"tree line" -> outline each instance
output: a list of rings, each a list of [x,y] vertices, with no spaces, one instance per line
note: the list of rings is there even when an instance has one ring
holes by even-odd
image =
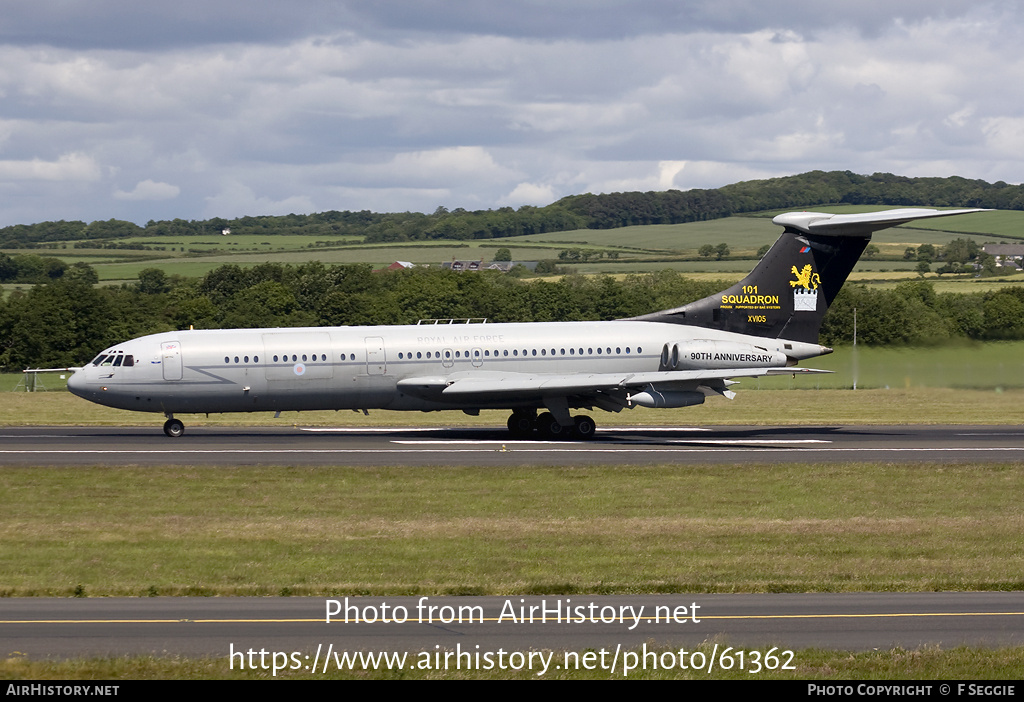
[[[527,206],[471,211],[439,207],[431,214],[410,212],[381,214],[368,211],[331,211],[307,215],[253,216],[230,219],[150,221],[144,226],[114,219],[89,223],[60,221],[0,228],[0,248],[29,247],[57,241],[112,241],[122,238],[218,234],[226,228],[237,234],[321,236],[326,239],[357,235],[368,242],[486,239],[587,228],[604,229],[635,225],[672,224],[713,219],[739,214],[823,204],[950,206],[1024,210],[1024,186],[959,178],[912,178],[883,173],[867,176],[845,171],[815,171],[787,177],[741,182],[715,189],[678,191],[570,195],[544,207]]]
[[[98,287],[96,273],[84,263],[72,266],[60,277],[10,295],[0,303],[0,367],[13,372],[29,367],[79,366],[113,343],[147,334],[193,327],[199,329],[393,324],[410,324],[420,319],[483,317],[495,322],[606,320],[629,317],[685,304],[728,287],[727,281],[696,282],[672,271],[630,275],[621,280],[606,276],[569,275],[557,280],[525,281],[495,272],[461,274],[432,268],[374,274],[369,265],[326,265],[316,262],[299,265],[269,263],[249,268],[226,264],[197,279],[170,276],[155,267],[141,271],[136,282],[115,287]],[[856,307],[858,342],[870,344],[934,344],[956,339],[990,340],[1024,339],[1024,286],[983,293],[937,293],[928,281],[907,281],[888,291],[849,284],[840,292],[824,322],[820,343],[837,346],[853,341],[853,311]]]

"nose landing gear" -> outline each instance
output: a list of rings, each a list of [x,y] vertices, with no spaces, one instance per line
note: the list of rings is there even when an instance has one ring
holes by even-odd
[[[167,421],[164,423],[163,428],[164,433],[169,437],[173,438],[177,438],[183,435],[185,430],[183,423],[180,420],[176,419],[169,415]]]

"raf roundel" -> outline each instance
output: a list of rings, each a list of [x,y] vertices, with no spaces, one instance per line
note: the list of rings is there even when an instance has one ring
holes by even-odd
[[[299,363],[294,366],[293,371],[296,376],[302,376],[305,372],[306,368],[304,364]]]

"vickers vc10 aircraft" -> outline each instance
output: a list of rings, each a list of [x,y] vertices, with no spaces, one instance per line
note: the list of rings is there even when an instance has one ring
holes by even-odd
[[[109,347],[69,379],[69,391],[90,401],[117,408],[164,413],[166,435],[179,438],[185,429],[175,413],[390,409],[428,411],[458,409],[472,415],[483,409],[509,409],[508,430],[516,437],[592,439],[596,423],[588,416],[570,414],[577,409],[619,411],[637,406],[661,408],[701,405],[707,396],[720,395],[732,399],[734,378],[824,372],[795,367],[796,363],[833,351],[817,343],[821,320],[875,231],[915,220],[976,212],[981,210],[898,209],[865,214],[786,213],[773,218],[785,231],[748,276],[721,293],[675,308],[628,319],[595,322],[505,323],[177,331],[146,336]]]

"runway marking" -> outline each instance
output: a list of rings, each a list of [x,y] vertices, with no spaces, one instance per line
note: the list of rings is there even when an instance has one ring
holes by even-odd
[[[514,450],[519,453],[725,453],[750,452],[777,453],[781,452],[806,453],[939,453],[962,452],[968,453],[1015,452],[1024,452],[1024,447],[998,447],[895,448],[794,447],[790,448],[779,446],[763,447],[709,448],[644,448],[638,447],[616,448],[599,448],[588,442],[577,442],[566,448],[539,448],[519,447]],[[421,449],[384,448],[300,449],[239,449],[168,449],[164,450],[100,449],[0,449],[0,455],[60,455],[64,454],[125,455],[207,455],[217,454],[252,455],[339,454],[396,454],[423,453]],[[448,453],[494,453],[494,448],[453,448]],[[493,446],[509,442],[493,441]],[[540,442],[528,442],[534,446]],[[562,445],[566,442],[550,442]]]
[[[405,445],[493,445],[497,444],[506,445],[528,446],[540,444],[552,444],[563,445],[567,444],[593,446],[592,441],[564,441],[556,440],[546,441],[512,440],[505,441],[490,439],[472,439],[400,440],[396,439],[390,442],[394,444]],[[829,440],[806,439],[802,440],[770,439],[669,439],[669,443],[696,444],[720,444],[724,445],[735,444],[739,445],[750,444],[807,444],[834,443]]]
[[[834,442],[830,440],[806,439],[697,439],[675,439],[669,440],[671,443],[690,444],[719,444],[723,445],[766,444],[780,444],[785,445],[794,444],[830,444]]]
[[[1024,616],[1024,612],[943,612],[909,613],[889,613],[786,614],[750,615],[700,615],[700,622],[707,620],[724,621],[737,620],[849,619],[945,617],[961,617]],[[199,624],[217,624],[238,623],[242,624],[291,623],[324,623],[324,617],[311,618],[291,618],[279,619],[257,618],[216,618],[202,619],[180,618],[154,619],[84,619],[0,620],[0,625],[35,624],[176,624],[180,623]],[[349,621],[338,618],[330,623],[387,624],[391,623],[412,624],[454,623],[439,617],[403,621],[379,619],[374,621]],[[600,623],[614,624],[634,622],[638,618],[631,616],[610,617]],[[485,617],[481,619],[474,619],[474,623],[494,622],[509,623],[500,617]],[[658,617],[653,615],[639,616],[642,621],[658,621]],[[553,621],[549,623],[577,623]]]
[[[986,436],[984,437],[993,436],[1013,436],[1024,437],[1024,432],[975,432],[973,433],[957,433],[956,436]]]
[[[298,427],[299,431],[318,433],[394,433],[417,432],[429,432],[453,430],[458,427],[424,427],[420,428],[414,427]]]
[[[301,431],[327,433],[352,433],[375,432],[381,433],[430,432],[459,430],[470,431],[493,431],[498,429],[494,427],[452,426],[448,427],[311,427],[297,427]],[[689,432],[712,432],[716,429],[704,427],[684,427],[667,426],[663,427],[602,427],[602,431],[606,432],[623,433]]]

